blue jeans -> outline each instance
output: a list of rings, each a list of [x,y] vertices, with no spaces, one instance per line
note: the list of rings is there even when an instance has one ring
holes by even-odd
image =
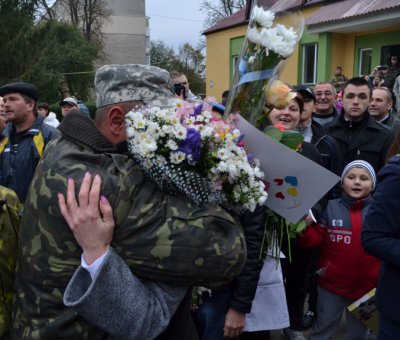
[[[223,340],[223,331],[225,320],[225,316],[229,308],[229,304],[231,293],[231,288],[230,286],[217,291],[212,291],[211,297],[208,292],[203,293],[202,298],[202,302],[199,307],[197,314],[199,327],[200,339],[205,340]]]
[[[382,315],[382,312],[379,317],[379,328],[377,340],[387,340],[400,339],[400,325],[397,323],[389,319]]]

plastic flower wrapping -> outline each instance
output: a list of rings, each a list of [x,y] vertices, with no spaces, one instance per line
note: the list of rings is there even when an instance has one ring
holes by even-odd
[[[176,106],[171,108],[147,107],[132,110],[126,116],[128,143],[129,150],[144,172],[167,194],[175,194],[182,193],[186,195],[194,202],[199,205],[204,203],[221,204],[234,209],[253,211],[258,204],[263,204],[267,197],[262,179],[264,175],[259,168],[255,159],[246,152],[243,142],[243,136],[232,121],[224,121],[212,112],[212,105],[205,103],[198,104],[177,100]]]
[[[260,117],[264,116],[264,106],[271,108],[275,105],[279,107],[285,106],[290,98],[282,94],[284,84],[276,81],[287,59],[292,55],[301,36],[304,24],[303,18],[296,12],[284,16],[289,24],[285,25],[275,23],[276,16],[274,12],[257,6],[254,0],[246,36],[240,55],[226,109],[226,115],[230,113],[239,113],[249,122],[255,126],[260,125]],[[274,101],[274,97],[284,99],[279,102]]]

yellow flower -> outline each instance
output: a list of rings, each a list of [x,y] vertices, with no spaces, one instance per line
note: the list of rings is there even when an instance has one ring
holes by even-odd
[[[296,93],[293,92],[292,93],[290,87],[278,80],[274,80],[266,91],[266,101],[267,105],[275,107],[279,109],[283,108],[287,106],[289,101],[295,97],[296,97]]]

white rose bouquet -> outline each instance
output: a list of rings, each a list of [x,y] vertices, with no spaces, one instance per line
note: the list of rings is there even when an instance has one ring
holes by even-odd
[[[244,118],[257,127],[257,120],[263,113],[263,108],[268,103],[267,92],[272,82],[277,79],[284,60],[291,56],[301,35],[303,24],[302,20],[296,20],[296,29],[292,27],[287,27],[281,24],[274,24],[275,18],[275,13],[257,6],[253,6],[245,41],[241,51],[238,64],[235,73],[233,84],[228,101],[226,110],[226,114],[239,112]]]

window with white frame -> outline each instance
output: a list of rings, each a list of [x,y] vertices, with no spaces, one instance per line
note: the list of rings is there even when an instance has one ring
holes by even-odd
[[[232,75],[234,75],[237,65],[238,61],[239,61],[239,57],[238,55],[234,55],[233,57],[232,55]]]
[[[309,84],[315,84],[317,80],[317,57],[318,47],[317,43],[311,43],[309,44],[304,44],[302,47],[302,58],[303,62],[302,69],[302,83]]]

